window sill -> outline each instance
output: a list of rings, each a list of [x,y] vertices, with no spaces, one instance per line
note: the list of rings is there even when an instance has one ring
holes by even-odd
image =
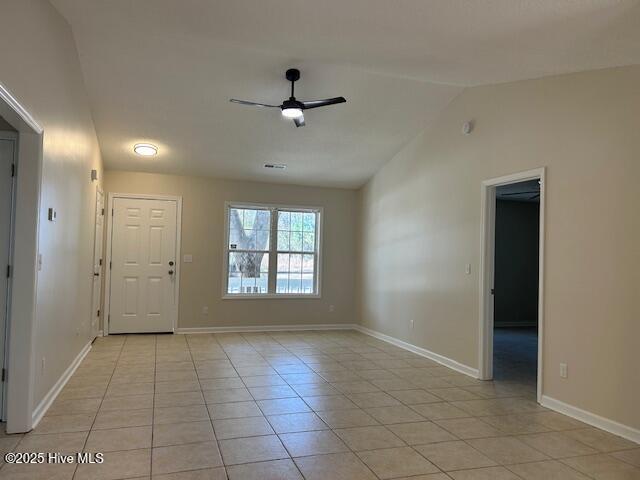
[[[266,299],[320,299],[322,295],[318,294],[226,294],[222,296],[222,300],[245,300],[249,299],[253,300]]]

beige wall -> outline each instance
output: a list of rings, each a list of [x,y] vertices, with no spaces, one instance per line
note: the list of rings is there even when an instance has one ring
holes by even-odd
[[[640,427],[640,376],[638,372],[640,341],[640,161],[639,115],[640,109],[640,67],[629,67],[467,89],[452,102],[435,124],[394,157],[361,191],[362,214],[359,307],[363,325],[477,368],[478,364],[478,266],[480,255],[480,186],[482,180],[547,165],[547,183],[545,283],[544,394],[572,405],[636,428]],[[476,129],[470,137],[461,134],[461,125],[468,119],[475,119]],[[569,378],[559,378],[560,362],[568,362]],[[472,275],[465,275],[465,263],[472,263]],[[409,331],[409,319],[415,319],[415,331]]]
[[[71,30],[67,23],[46,0],[4,0],[0,17],[0,42],[1,46],[0,80],[44,129],[44,137],[39,242],[39,250],[43,257],[43,265],[38,277],[34,350],[34,408],[38,404],[88,342],[90,322],[95,195],[95,183],[90,183],[90,169],[97,169],[101,172],[101,159]],[[46,220],[48,206],[56,208],[58,213],[57,222],[53,223]],[[25,166],[18,165],[18,175]]]
[[[105,191],[115,193],[169,194],[183,196],[182,231],[181,243],[182,254],[193,254],[193,263],[182,264],[180,282],[179,328],[348,323],[355,323],[354,306],[355,233],[357,194],[351,190],[307,187],[211,179],[207,178],[114,171],[106,171],[105,176]],[[305,206],[319,206],[324,208],[322,258],[322,299],[222,299],[224,228],[224,201],[275,203]],[[209,306],[209,315],[202,315],[202,306]],[[334,312],[329,311],[330,305],[334,305]]]

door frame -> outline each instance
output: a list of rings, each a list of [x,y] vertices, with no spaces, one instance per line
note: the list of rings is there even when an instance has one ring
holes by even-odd
[[[8,373],[5,403],[7,411],[7,433],[27,432],[31,429],[34,422],[33,418],[36,362],[34,350],[37,312],[37,287],[39,264],[39,251],[38,246],[41,199],[44,129],[12,93],[0,82],[0,114],[18,133],[18,166],[17,164],[13,233],[13,259],[12,264],[10,309],[8,317],[8,355],[5,367]]]
[[[182,222],[182,196],[154,194],[138,194],[116,193],[108,193],[108,205],[107,212],[112,214],[107,216],[107,239],[105,255],[105,279],[103,326],[103,336],[109,335],[110,292],[111,290],[111,268],[106,268],[111,265],[113,210],[113,203],[115,198],[153,200],[176,201],[177,208],[176,231],[176,255],[175,260],[176,274],[175,278],[176,298],[175,312],[173,316],[172,332],[175,332],[177,328],[179,309],[179,303],[180,297],[179,292],[181,269],[181,244]]]
[[[481,250],[479,272],[479,378],[483,380],[490,380],[493,376],[493,343],[494,309],[493,295],[490,290],[494,287],[495,228],[496,187],[536,179],[540,181],[539,235],[538,274],[538,342],[537,377],[537,402],[541,401],[543,390],[544,307],[544,251],[545,229],[545,183],[546,167],[534,169],[482,181],[481,192],[481,237],[480,242]]]
[[[101,194],[103,198],[103,206],[105,213],[103,213],[103,236],[106,222],[106,208],[103,188],[99,185],[96,185],[96,196],[95,198],[96,202],[95,209],[97,214],[98,198]],[[93,287],[94,289],[93,277],[92,279],[92,297],[90,319],[90,324],[93,325],[93,320],[96,310],[93,304],[94,294]],[[94,218],[94,250],[93,254],[94,264],[95,266],[96,246],[98,239],[95,238],[97,227],[97,218]],[[98,308],[101,312],[99,322],[102,321],[103,313],[101,306],[103,299],[103,292],[101,291],[98,300]],[[101,272],[100,279],[101,290],[103,289],[102,285],[106,263],[101,264],[100,274]],[[98,325],[98,329],[94,332],[92,329],[91,334],[94,339],[101,335],[100,329],[100,325]],[[104,246],[104,237],[99,240]],[[101,255],[104,257],[104,247]]]

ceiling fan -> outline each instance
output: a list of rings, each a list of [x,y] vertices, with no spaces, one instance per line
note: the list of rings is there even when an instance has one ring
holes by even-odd
[[[312,109],[335,104],[346,103],[345,97],[336,97],[322,100],[306,101],[300,101],[295,98],[294,93],[295,82],[300,79],[300,71],[297,69],[288,69],[285,75],[286,79],[291,82],[291,96],[280,105],[273,105],[235,99],[230,99],[230,102],[246,105],[253,106],[271,108],[280,108],[283,116],[292,119],[297,128],[305,125],[304,110]]]

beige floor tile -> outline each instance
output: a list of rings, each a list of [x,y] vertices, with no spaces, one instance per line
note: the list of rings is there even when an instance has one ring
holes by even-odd
[[[440,398],[424,390],[418,389],[414,389],[412,390],[402,390],[387,392],[392,396],[406,405],[413,405],[434,403],[443,401]]]
[[[557,461],[544,461],[538,462],[511,465],[507,468],[525,480],[588,480],[588,477],[565,465]]]
[[[598,453],[596,450],[577,440],[567,435],[566,432],[548,432],[537,434],[523,435],[516,437],[524,442],[534,448],[544,453],[550,457],[555,459],[568,457],[593,454]]]
[[[0,438],[0,467],[2,464],[2,457],[7,453],[13,451],[20,441],[21,441],[22,437],[21,435],[14,435],[10,436],[5,436]]]
[[[206,421],[163,424],[155,424],[153,427],[153,447],[177,445],[191,443],[211,442],[216,440],[210,421]]]
[[[181,381],[198,381],[198,377],[195,371],[165,371],[161,372],[156,372],[155,379],[156,382]]]
[[[307,404],[300,398],[287,398],[283,399],[262,400],[257,402],[257,403],[262,412],[267,416],[280,414],[310,412],[311,410]]]
[[[441,469],[445,471],[457,470],[495,466],[497,463],[490,459],[483,454],[466,443],[461,441],[450,441],[417,446],[414,448]]]
[[[94,420],[95,416],[94,414],[67,414],[63,415],[44,416],[33,432],[35,434],[62,433],[86,431],[90,430]]]
[[[155,390],[154,383],[147,382],[145,383],[115,384],[110,384],[107,389],[105,397],[128,396],[132,395],[136,395],[153,394]]]
[[[393,480],[451,480],[451,477],[443,473],[433,473],[435,474],[429,474],[416,476],[397,478]]]
[[[319,417],[328,425],[333,429],[340,428],[360,427],[365,426],[378,425],[377,421],[363,410],[359,409],[355,409],[351,410],[344,410],[321,412],[317,412]]]
[[[430,389],[429,392],[446,401],[457,401],[477,399],[482,398],[475,394],[457,387],[450,388]]]
[[[213,425],[216,437],[218,440],[274,434],[274,432],[266,418],[262,417],[248,417],[244,418],[214,420]]]
[[[289,458],[289,455],[282,444],[279,438],[274,434],[269,436],[253,437],[224,440],[219,442],[225,465],[231,465],[256,462]]]
[[[256,400],[275,399],[279,398],[298,397],[297,393],[290,387],[286,385],[276,385],[273,386],[249,387],[249,391],[252,397]]]
[[[263,414],[256,402],[252,401],[247,402],[242,402],[219,404],[212,404],[207,406],[209,412],[212,419],[216,420],[230,418],[239,418],[257,416],[263,416]]]
[[[339,395],[341,392],[329,384],[327,383],[317,383],[315,384],[306,384],[292,385],[291,388],[300,396],[312,396],[335,395]]]
[[[200,383],[202,391],[219,389],[242,388],[245,386],[242,380],[238,377],[234,377],[232,378],[203,379],[200,379]]]
[[[216,442],[203,442],[153,448],[152,455],[152,467],[154,474],[160,474],[216,467],[222,466],[223,464]]]
[[[308,384],[318,383],[323,384],[329,381],[321,376],[314,373],[308,373],[304,374],[292,374],[280,375],[287,383],[291,385]]]
[[[303,397],[303,400],[315,411],[327,411],[340,410],[353,409],[358,407],[353,402],[343,395],[339,394],[337,395],[323,396]]]
[[[277,415],[266,417],[277,434],[284,433],[292,433],[305,431],[324,430],[329,428],[321,419],[319,416],[312,412],[305,413],[300,413]]]
[[[432,422],[417,422],[415,423],[409,423],[390,425],[387,427],[409,445],[418,445],[446,441],[457,440],[457,438],[439,426]]]
[[[187,471],[168,474],[153,475],[153,480],[227,480],[227,475],[224,467],[218,467],[216,468]]]
[[[93,398],[102,398],[106,391],[106,386],[100,385],[99,386],[65,387],[60,393],[58,398],[62,400],[74,399]]]
[[[365,411],[380,423],[385,424],[406,423],[423,421],[426,419],[410,408],[403,405],[398,406],[380,407],[365,409]]]
[[[611,453],[610,455],[618,459],[635,466],[640,468],[640,447],[635,449],[627,450],[616,452]]]
[[[506,415],[483,417],[479,419],[499,430],[504,434],[510,435],[540,433],[552,430],[543,425],[534,421],[527,415],[514,415]]]
[[[393,378],[387,378],[373,379],[369,381],[379,389],[391,394],[394,391],[404,391],[413,389],[417,386],[408,380],[400,378],[395,377]]]
[[[405,443],[388,429],[382,426],[370,426],[366,427],[359,427],[340,429],[334,431],[352,450],[357,451],[378,449],[405,446]]]
[[[14,451],[21,452],[57,452],[69,454],[77,453],[82,451],[89,432],[73,432],[71,433],[63,433],[40,435],[28,434],[21,438]]]
[[[136,427],[120,428],[101,430],[95,430],[90,433],[84,450],[90,452],[104,452],[150,448],[151,446],[152,430],[152,426]]]
[[[347,447],[333,431],[326,430],[321,431],[315,431],[291,433],[278,435],[292,457],[328,454],[348,451]]]
[[[499,464],[503,465],[545,460],[549,458],[542,453],[536,450],[514,437],[497,437],[495,438],[474,439],[466,441],[471,445]]]
[[[140,477],[148,476],[150,474],[151,462],[151,449],[141,449],[139,450],[130,450],[105,453],[103,464],[79,464],[73,480],[111,480]]]
[[[229,480],[303,480],[303,478],[292,460],[286,459],[282,460],[278,460],[231,466],[227,469]]]
[[[143,395],[138,395],[120,396],[104,398],[100,407],[100,411],[129,410],[140,410],[153,408],[154,400],[153,394],[145,394]]]
[[[89,398],[87,399],[82,399],[56,400],[47,412],[48,415],[77,414],[84,413],[96,414],[102,402],[102,398]]]
[[[180,423],[200,421],[205,421],[209,419],[208,411],[205,405],[189,405],[191,406],[168,407],[155,408],[153,412],[153,424],[161,424]]]
[[[371,392],[367,393],[358,393],[347,395],[359,408],[370,408],[401,405],[401,403],[390,395],[384,392]]]
[[[469,417],[468,413],[446,402],[442,402],[438,403],[434,403],[415,405],[411,405],[412,409],[426,418],[432,420]]]
[[[153,420],[153,409],[142,409],[144,410],[120,411],[111,411],[99,412],[92,429],[107,429],[127,427],[142,426],[151,425]]]
[[[246,376],[242,377],[241,381],[248,387],[261,387],[270,386],[287,385],[285,381],[278,375],[263,375],[259,376]]]
[[[503,467],[489,467],[485,468],[467,470],[463,470],[447,473],[455,480],[521,480],[518,476]]]
[[[3,466],[0,472],[0,478],[3,480],[71,480],[76,470],[76,464],[8,464]]]
[[[588,445],[601,452],[607,452],[626,449],[631,449],[639,445],[635,443],[618,436],[593,428],[583,428],[585,429],[572,430],[563,432],[564,434],[577,440],[584,444]]]
[[[157,382],[155,385],[155,393],[159,394],[170,393],[187,392],[191,392],[200,391],[201,389],[200,383],[197,381],[174,381],[170,382]]]
[[[555,412],[549,412],[530,413],[522,416],[525,418],[529,419],[529,421],[537,423],[551,430],[565,430],[582,428],[587,427],[587,425],[579,421]]]
[[[363,462],[369,466],[378,477],[384,480],[404,476],[411,476],[420,475],[438,472],[438,468],[410,447],[394,448],[359,452],[358,455]]]
[[[371,471],[359,458],[352,453],[341,453],[335,454],[304,457],[297,458],[294,460],[306,480],[376,480],[376,476]]]
[[[598,480],[635,480],[640,479],[640,468],[639,468],[606,454],[596,454],[598,455],[583,456],[564,459],[561,462],[586,475]]]
[[[206,391],[203,392],[204,398],[207,404],[228,403],[246,401],[250,401],[254,399],[246,388],[234,388],[232,389],[221,389]]]
[[[189,392],[161,393],[156,393],[154,403],[155,408],[171,407],[178,407],[194,405],[201,405],[205,403],[203,395],[200,391],[191,391]]]
[[[500,436],[505,434],[477,418],[461,418],[459,419],[454,419],[436,420],[433,422],[440,426],[457,437],[461,439],[481,438],[485,437]]]
[[[371,383],[367,381],[363,380],[358,380],[356,381],[336,382],[331,385],[338,391],[344,394],[363,393],[376,392],[381,390]]]

